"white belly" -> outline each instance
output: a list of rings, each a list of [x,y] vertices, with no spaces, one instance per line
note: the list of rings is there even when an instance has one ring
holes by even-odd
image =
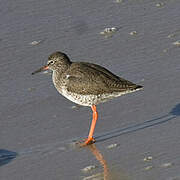
[[[66,88],[62,88],[62,91],[60,93],[65,97],[71,101],[77,104],[84,106],[88,106],[97,105],[97,104],[105,102],[115,97],[116,97],[129,93],[133,92],[136,90],[132,91],[116,92],[108,94],[106,93],[107,94],[93,95],[81,95],[76,93],[68,92]]]

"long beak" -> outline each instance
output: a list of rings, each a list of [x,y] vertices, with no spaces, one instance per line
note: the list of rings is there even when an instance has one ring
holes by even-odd
[[[46,65],[37,70],[32,73],[32,75],[33,75],[39,72],[44,71],[49,69],[50,68]]]

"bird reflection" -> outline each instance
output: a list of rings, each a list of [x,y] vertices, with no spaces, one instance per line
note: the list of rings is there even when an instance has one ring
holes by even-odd
[[[97,160],[98,160],[103,168],[104,172],[103,174],[104,180],[109,180],[110,176],[109,171],[107,164],[107,162],[104,158],[102,154],[100,152],[96,147],[95,144],[93,144],[89,146],[88,147]]]
[[[87,147],[99,162],[102,168],[103,168],[103,172],[102,173],[98,173],[91,175],[93,176],[86,177],[82,180],[95,180],[93,179],[102,180],[129,180],[129,177],[123,172],[119,169],[118,170],[114,167],[113,169],[113,167],[109,167],[108,164],[103,155],[97,148],[95,144],[94,144],[87,146]]]

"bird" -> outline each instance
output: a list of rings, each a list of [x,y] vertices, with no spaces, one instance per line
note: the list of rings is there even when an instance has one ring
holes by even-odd
[[[133,92],[143,89],[143,86],[133,83],[112,73],[112,72],[103,67],[99,65],[87,62],[72,62],[69,57],[64,52],[57,51],[49,55],[48,59],[47,64],[32,73],[33,75],[39,72],[47,70],[52,70],[52,80],[55,87],[59,93],[71,101],[79,105],[91,107],[93,113],[92,120],[89,132],[88,137],[80,143],[82,147],[84,146],[95,143],[96,139],[93,136],[96,124],[98,118],[98,114],[96,106],[100,103],[103,103],[109,100],[122,95]]]

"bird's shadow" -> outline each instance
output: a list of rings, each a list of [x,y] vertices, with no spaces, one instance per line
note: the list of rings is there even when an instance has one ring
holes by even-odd
[[[175,106],[169,113],[153,119],[146,121],[142,123],[137,124],[124,128],[120,128],[103,134],[95,136],[96,142],[105,141],[105,140],[120,136],[121,135],[134,132],[137,131],[147,128],[162,124],[174,119],[178,116],[180,116],[180,103],[176,105]]]
[[[9,163],[10,162],[15,158],[17,157],[15,156],[19,155],[15,152],[4,149],[0,149],[0,166],[2,166]]]

